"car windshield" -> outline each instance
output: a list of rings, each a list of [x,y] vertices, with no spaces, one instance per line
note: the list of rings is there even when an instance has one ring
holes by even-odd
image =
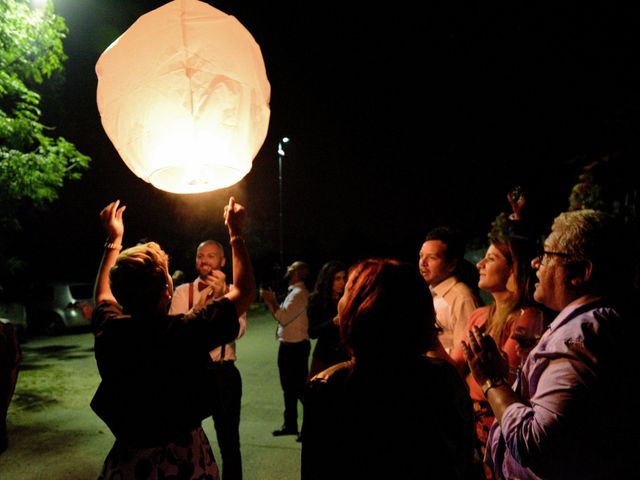
[[[93,285],[89,284],[77,284],[75,285],[70,285],[70,291],[73,298],[78,299],[91,299],[93,296]]]

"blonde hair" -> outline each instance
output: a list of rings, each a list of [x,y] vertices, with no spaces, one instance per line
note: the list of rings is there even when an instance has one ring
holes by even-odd
[[[111,289],[116,299],[128,313],[149,313],[156,310],[162,294],[167,287],[168,267],[168,256],[156,242],[149,242],[132,247],[121,252],[118,256],[115,264],[111,269],[109,274]]]

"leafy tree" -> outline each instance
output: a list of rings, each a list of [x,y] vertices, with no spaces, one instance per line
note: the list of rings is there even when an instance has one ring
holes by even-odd
[[[67,58],[64,52],[62,41],[68,32],[64,19],[54,13],[52,1],[48,0],[43,8],[31,9],[29,0],[0,0],[0,250],[0,278],[16,273],[23,267],[20,260],[10,255],[10,243],[18,238],[21,230],[21,220],[18,212],[41,208],[57,198],[59,190],[66,180],[79,179],[88,166],[91,158],[80,153],[73,144],[62,137],[51,137],[53,128],[41,124],[40,94],[35,90],[57,72],[63,72],[63,63]]]
[[[633,163],[629,158],[629,153],[614,152],[602,154],[597,158],[587,162],[583,166],[578,176],[578,182],[572,188],[569,198],[569,210],[576,210],[586,208],[601,210],[621,216],[627,223],[638,224],[638,179]]]

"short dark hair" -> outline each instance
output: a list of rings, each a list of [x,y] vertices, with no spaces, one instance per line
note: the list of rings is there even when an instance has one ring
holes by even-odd
[[[447,261],[449,262],[456,261],[460,261],[464,258],[465,248],[465,244],[462,238],[460,231],[448,226],[436,226],[427,233],[425,241],[438,240],[447,245],[447,248],[444,253]]]

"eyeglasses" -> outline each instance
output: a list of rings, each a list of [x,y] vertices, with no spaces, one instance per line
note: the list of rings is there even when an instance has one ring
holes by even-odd
[[[571,256],[567,253],[563,252],[555,252],[551,251],[541,250],[538,254],[534,259],[537,262],[535,263],[544,264],[544,261],[545,257],[555,256],[563,258],[568,258]]]

